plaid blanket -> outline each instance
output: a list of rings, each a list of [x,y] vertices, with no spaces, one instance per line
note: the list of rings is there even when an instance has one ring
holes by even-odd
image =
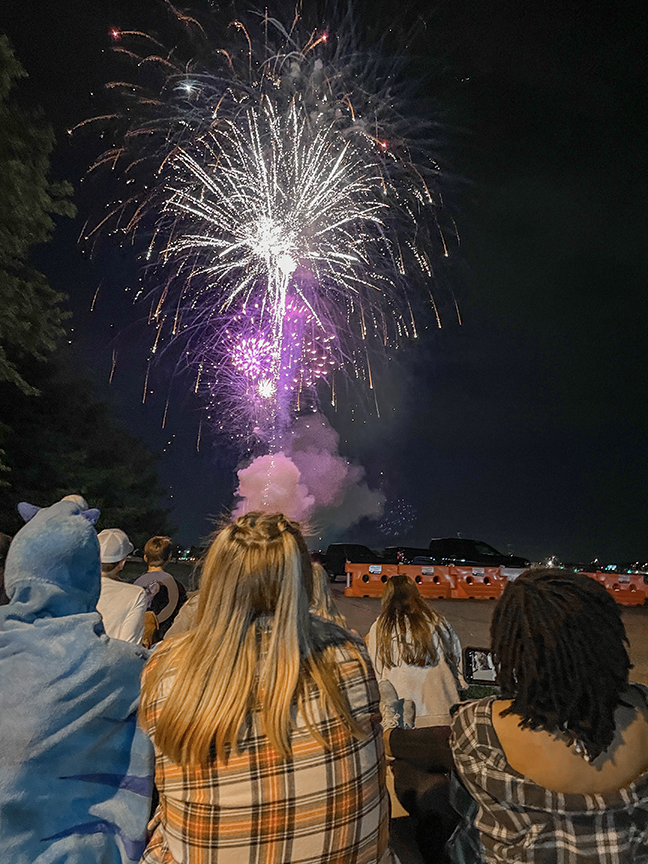
[[[509,766],[493,727],[491,718],[492,704],[496,697],[488,697],[462,707],[454,718],[451,742],[457,773],[476,806],[467,806],[464,799],[461,810],[464,820],[451,841],[455,860],[499,864],[510,862],[517,864],[648,864],[648,771],[644,772],[629,785],[611,793],[586,795],[557,793],[541,787]],[[648,689],[639,684],[640,689],[648,696]]]
[[[337,647],[339,686],[349,701],[354,716],[369,735],[364,741],[354,739],[336,717],[318,710],[317,692],[313,687],[310,697],[319,728],[330,749],[325,750],[313,737],[298,713],[292,735],[292,758],[284,759],[275,752],[261,730],[258,714],[253,712],[238,755],[232,755],[227,763],[217,760],[208,768],[175,765],[156,748],[156,779],[161,801],[151,825],[153,832],[142,861],[158,864],[372,864],[388,854],[388,799],[385,787],[385,760],[378,712],[379,692],[363,643],[357,645],[367,661],[367,672],[345,646]],[[166,698],[163,687],[159,700],[148,706],[143,725],[155,743],[156,719]],[[157,662],[154,655],[144,672],[145,677]]]

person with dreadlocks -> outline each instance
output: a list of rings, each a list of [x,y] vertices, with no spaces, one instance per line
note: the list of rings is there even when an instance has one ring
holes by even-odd
[[[160,803],[150,827],[152,835],[141,862],[152,864],[237,864],[244,861],[272,864],[388,864],[392,859],[388,846],[389,815],[385,779],[385,758],[378,711],[378,689],[364,644],[334,622],[308,613],[312,594],[311,560],[298,525],[281,514],[268,515],[252,512],[225,526],[216,536],[204,560],[195,622],[190,630],[166,639],[156,649],[143,673],[140,723],[154,743]]]
[[[464,705],[454,718],[451,743],[457,774],[464,785],[455,787],[457,803],[463,795],[464,817],[450,844],[456,861],[532,864],[648,864],[648,687],[627,681],[631,666],[626,648],[627,640],[618,607],[602,585],[589,577],[556,569],[527,570],[507,586],[494,612],[491,625],[491,644],[500,694]]]

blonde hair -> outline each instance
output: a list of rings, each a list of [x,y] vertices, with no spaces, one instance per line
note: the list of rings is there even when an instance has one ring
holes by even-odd
[[[451,651],[450,638],[445,617],[426,605],[413,581],[403,574],[398,574],[388,579],[381,598],[382,612],[377,621],[376,632],[377,659],[386,669],[401,664],[424,667],[434,665],[439,661],[433,635],[437,630],[445,653]]]
[[[312,599],[310,605],[310,611],[311,613],[327,620],[332,621],[345,629],[349,629],[345,617],[339,612],[333,599],[329,585],[329,580],[327,572],[321,563],[313,561],[311,565],[312,569]]]
[[[349,704],[337,686],[335,647],[342,644],[364,664],[358,649],[341,634],[323,630],[309,614],[309,601],[312,595],[312,573],[309,555],[298,525],[280,514],[249,513],[223,528],[216,536],[204,560],[196,627],[157,648],[153,666],[143,685],[140,712],[158,697],[163,681],[166,699],[156,723],[155,741],[164,754],[176,763],[208,765],[215,755],[225,761],[231,751],[237,752],[240,736],[252,711],[257,713],[272,747],[285,757],[290,755],[290,737],[295,701],[311,733],[324,747],[328,746],[316,728],[307,696],[315,686],[321,710],[333,713],[357,739],[367,736],[351,715]]]

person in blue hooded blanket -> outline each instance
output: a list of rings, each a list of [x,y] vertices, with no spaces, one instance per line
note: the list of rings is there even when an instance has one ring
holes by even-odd
[[[92,524],[99,511],[89,511],[76,500],[63,500],[46,509],[39,509],[14,538],[6,562],[5,581],[10,603],[0,608],[0,863],[11,864],[125,864],[139,861],[144,848],[152,785],[153,747],[136,723],[140,673],[149,652],[137,646],[107,637],[96,605],[100,591],[99,545]]]

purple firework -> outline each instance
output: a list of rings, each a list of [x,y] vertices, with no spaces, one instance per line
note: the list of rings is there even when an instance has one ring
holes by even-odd
[[[277,450],[293,416],[317,403],[316,386],[338,368],[351,364],[356,377],[373,388],[369,349],[373,343],[389,346],[417,334],[410,286],[415,280],[430,284],[435,258],[449,253],[439,218],[438,167],[431,159],[415,159],[405,133],[417,125],[399,114],[393,67],[354,51],[342,35],[332,39],[327,29],[302,33],[298,14],[289,29],[267,15],[253,17],[251,27],[235,21],[234,32],[243,38],[243,55],[233,45],[214,50],[204,28],[193,18],[178,16],[215,69],[179,57],[142,32],[119,33],[115,49],[134,63],[142,81],[111,84],[128,100],[127,111],[98,121],[123,123],[123,138],[94,164],[121,170],[126,195],[85,238],[89,239],[105,222],[126,233],[150,232],[146,258],[164,267],[165,279],[151,319],[157,330],[155,346],[183,339],[185,361],[197,369],[196,387],[208,396],[209,414],[222,419],[226,405],[228,431],[251,432]]]

